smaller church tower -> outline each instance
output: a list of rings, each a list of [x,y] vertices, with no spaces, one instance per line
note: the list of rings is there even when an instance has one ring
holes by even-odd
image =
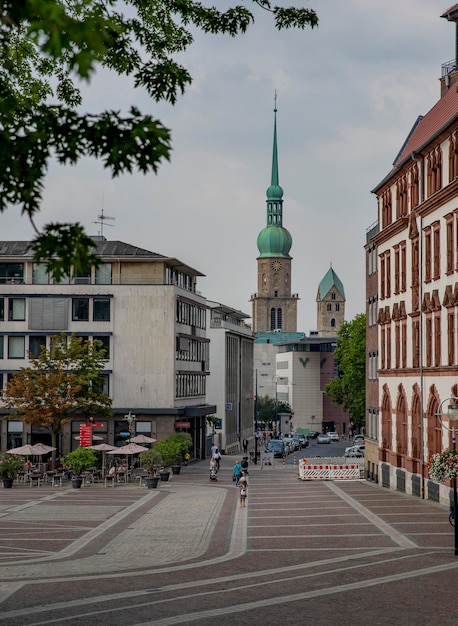
[[[323,337],[335,337],[339,330],[345,320],[345,302],[346,302],[343,284],[334,271],[331,266],[319,284],[317,296],[317,324],[318,336]]]
[[[274,111],[274,131],[271,184],[266,192],[267,198],[267,225],[259,234],[257,240],[259,255],[257,259],[258,267],[258,285],[257,292],[251,298],[253,309],[252,319],[254,332],[297,332],[297,308],[298,294],[291,294],[291,282],[292,258],[289,253],[292,245],[292,238],[290,233],[283,225],[283,190],[279,183],[277,146],[276,105]]]

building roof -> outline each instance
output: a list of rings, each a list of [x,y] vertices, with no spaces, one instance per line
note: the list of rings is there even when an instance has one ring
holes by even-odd
[[[141,260],[139,259],[151,260],[155,259],[165,261],[176,270],[180,268],[196,276],[204,276],[206,275],[193,268],[183,263],[178,259],[162,255],[121,241],[109,241],[102,237],[98,236],[93,238],[97,256],[101,257],[128,260]],[[22,256],[31,258],[33,254],[30,241],[0,241],[0,257],[18,257]]]
[[[271,331],[265,332],[257,332],[255,336],[255,343],[262,344],[270,343],[271,344],[275,344],[288,343],[292,341],[299,341],[305,338],[305,333],[301,332],[293,332]]]
[[[331,289],[335,287],[345,300],[345,294],[343,285],[341,281],[337,275],[331,266],[321,281],[319,285],[319,294],[321,299],[324,299]]]
[[[410,138],[406,143],[403,149],[398,156],[394,164],[394,168],[400,166],[403,161],[413,153],[418,151],[425,147],[436,135],[458,118],[458,96],[457,85],[454,84],[424,117],[420,117],[410,134]]]
[[[457,21],[458,17],[458,4],[455,4],[444,12],[440,17],[446,18],[447,20],[452,21]]]

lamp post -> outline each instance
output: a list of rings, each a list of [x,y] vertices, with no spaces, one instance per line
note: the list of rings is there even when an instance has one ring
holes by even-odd
[[[458,397],[450,397],[441,402],[438,413],[435,414],[439,419],[443,427],[452,432],[452,449],[456,452],[456,428],[455,424],[458,419]],[[454,529],[454,554],[458,556],[458,525],[457,521],[458,505],[457,482],[456,476],[454,476],[452,480],[453,496],[453,507]],[[441,417],[447,417],[453,425],[451,428],[446,426],[442,421]],[[447,408],[447,413],[442,413],[442,407],[445,402],[450,402]]]
[[[254,442],[255,446],[254,457],[254,463],[257,464],[258,450],[258,371],[256,368],[255,373],[255,391],[254,414],[254,437],[255,441]]]
[[[278,375],[274,375],[271,380],[274,380],[275,384],[275,426],[277,434],[278,435],[277,423],[278,419]]]

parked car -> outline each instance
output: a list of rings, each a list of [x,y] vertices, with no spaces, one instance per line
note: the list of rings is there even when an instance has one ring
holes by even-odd
[[[353,445],[357,445],[360,442],[364,442],[364,436],[362,435],[356,435],[353,440]]]
[[[330,444],[331,439],[329,437],[327,434],[319,434],[317,438],[317,443],[320,444]]]
[[[329,437],[331,441],[339,441],[339,436],[337,432],[333,431],[332,432],[328,432],[327,434]]]
[[[307,438],[310,439],[317,439],[320,433],[317,431],[309,431],[308,435],[307,433]]]
[[[364,456],[364,446],[360,446],[356,445],[357,446],[353,446],[346,448],[345,453],[345,457],[348,458],[360,458]]]
[[[294,451],[293,438],[289,436],[284,436],[281,441],[283,441],[285,448],[286,453],[289,454]]]
[[[274,454],[274,457],[281,458],[286,455],[285,446],[282,440],[269,440],[266,445],[266,452],[270,452]]]
[[[295,451],[298,451],[302,449],[302,442],[298,437],[294,436],[292,440],[293,446]]]
[[[299,440],[301,444],[301,448],[304,448],[308,446],[309,444],[307,437],[303,434],[296,434],[295,437],[297,437]]]

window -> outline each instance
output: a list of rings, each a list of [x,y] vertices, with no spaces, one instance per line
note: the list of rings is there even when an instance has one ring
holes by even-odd
[[[406,289],[406,241],[401,242],[399,247],[400,253],[400,291],[405,293]]]
[[[23,284],[24,280],[24,263],[0,263],[0,284]]]
[[[74,279],[74,284],[91,284],[91,270],[89,269],[87,270],[81,270],[83,271],[78,270],[75,272]]]
[[[89,298],[72,298],[72,321],[89,321]]]
[[[425,341],[426,363],[426,367],[431,367],[432,363],[432,353],[433,331],[433,327],[432,316],[430,315],[426,318],[425,331]]]
[[[431,227],[425,228],[425,281],[427,282],[431,281],[432,269],[432,246],[431,231]]]
[[[331,294],[331,299],[334,300],[336,299],[336,294],[334,293]]]
[[[331,303],[328,303],[327,306],[327,311],[331,311],[332,310],[332,306]]]
[[[59,280],[53,277],[53,283],[56,284],[70,284],[70,278],[68,274],[64,274]]]
[[[336,325],[336,320],[333,318],[332,318],[330,323],[331,327],[335,327]]]
[[[388,251],[384,254],[386,254],[386,297],[390,297],[391,295],[391,253],[392,252]]]
[[[453,311],[449,311],[447,316],[448,330],[448,366],[453,365],[455,361],[455,315]]]
[[[112,284],[112,264],[102,264],[95,269],[95,284]]]
[[[110,321],[110,298],[94,298],[93,305],[93,321]]]
[[[25,321],[25,298],[9,298],[8,305],[8,319],[11,321]]]
[[[109,375],[107,374],[100,374],[99,378],[100,388],[100,392],[109,395]]]
[[[449,182],[453,182],[456,177],[458,177],[458,132],[454,131],[450,138],[449,153]]]
[[[454,255],[455,251],[454,236],[454,214],[449,214],[445,216],[446,222],[446,274],[451,274],[454,270]]]
[[[436,222],[432,225],[433,231],[433,278],[437,280],[440,276],[440,222]]]
[[[3,321],[4,319],[4,298],[0,298],[0,321]]]
[[[4,357],[4,337],[2,336],[0,336],[0,359],[3,359]]]
[[[21,359],[25,358],[25,336],[8,336],[8,358],[13,359]]]
[[[335,311],[340,311],[340,305],[341,304],[337,303],[335,305]]]
[[[400,290],[400,256],[399,245],[394,245],[394,277],[395,281],[394,286],[394,294],[398,294]]]
[[[62,331],[68,329],[68,314],[69,298],[57,297],[53,298],[49,297],[38,298],[29,298],[29,330],[51,330]]]
[[[438,368],[441,364],[441,317],[440,312],[434,315],[434,365]]]
[[[439,146],[429,153],[426,160],[428,168],[427,173],[427,185],[428,197],[442,188],[442,152]]]
[[[0,373],[0,397],[3,393],[4,381],[4,378],[3,373]]]
[[[49,280],[48,269],[48,264],[34,263],[32,273],[32,284],[48,284]]]
[[[110,357],[110,337],[108,336],[95,336],[94,334],[93,339],[94,341],[98,341],[102,343],[102,347],[105,351],[105,358],[108,360]]]
[[[29,335],[29,353],[32,358],[38,358],[40,355],[42,346],[46,347],[46,336],[42,335]]]
[[[278,329],[282,329],[282,310],[283,309],[279,308],[277,310],[277,327]]]
[[[275,327],[276,318],[275,313],[275,308],[271,308],[270,315],[270,331],[275,330],[276,325]]]

